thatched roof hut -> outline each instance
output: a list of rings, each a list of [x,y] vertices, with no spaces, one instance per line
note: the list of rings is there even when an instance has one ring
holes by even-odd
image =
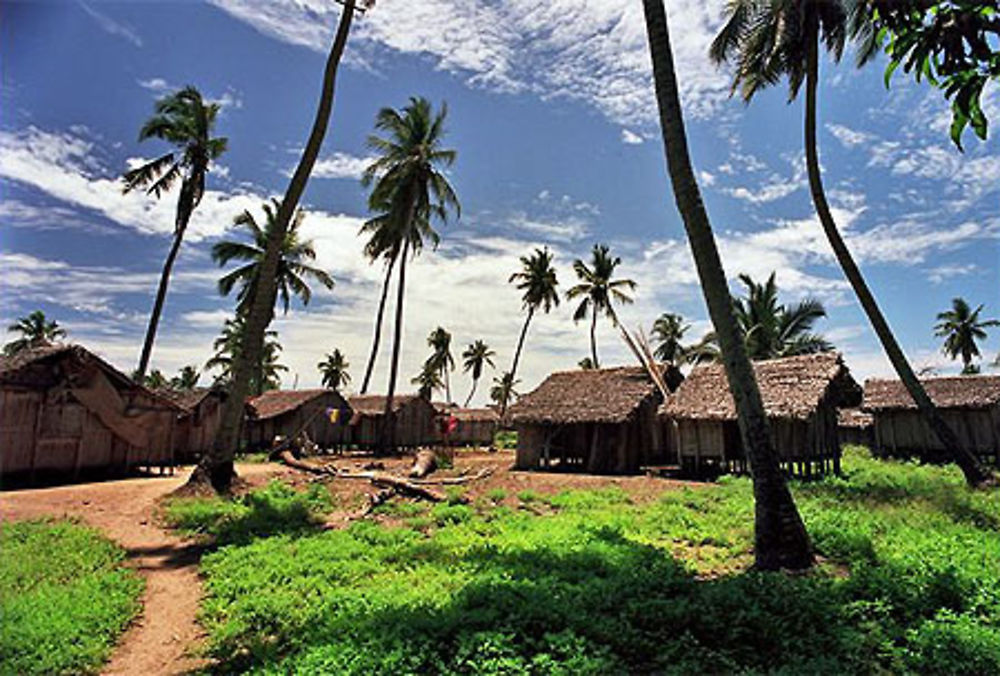
[[[322,449],[333,449],[341,447],[347,443],[349,424],[354,411],[345,399],[338,391],[327,389],[306,389],[302,390],[270,390],[247,401],[248,412],[245,428],[246,445],[251,448],[269,448],[278,434],[288,439],[304,432]]]
[[[178,462],[193,462],[210,451],[221,423],[222,408],[228,397],[228,391],[219,385],[209,387],[196,387],[189,390],[180,390],[169,388],[157,389],[156,393],[170,400],[184,411],[179,421],[179,430],[176,436],[175,453]]]
[[[440,441],[455,445],[484,446],[491,446],[499,424],[499,415],[497,411],[491,408],[466,408],[447,406],[439,410],[438,418],[439,424],[439,433],[451,417],[455,419],[455,430],[446,435],[441,434]]]
[[[978,375],[928,378],[920,380],[926,391],[962,444],[983,459],[1000,465],[1000,376]],[[902,382],[897,380],[871,379],[865,382],[863,408],[874,416],[874,444],[878,453],[902,457],[915,456],[930,461],[943,461],[948,459],[943,446],[925,423],[916,406]]]
[[[32,477],[41,474],[124,473],[137,466],[173,467],[178,419],[184,411],[169,400],[139,385],[98,356],[79,345],[50,345],[22,351],[11,357],[0,357],[0,472],[6,477],[21,475]]]
[[[839,466],[839,443],[837,439],[837,408],[860,403],[861,391],[838,353],[830,352],[756,362],[753,366],[765,409],[780,458],[791,471],[808,475]],[[662,407],[661,413],[672,424],[681,464],[717,463],[729,470],[745,470],[745,456],[736,421],[736,409],[722,364],[709,364],[695,367],[678,389]]]
[[[869,446],[873,444],[873,433],[874,417],[857,406],[838,410],[838,434],[841,444],[849,444]]]
[[[398,447],[410,448],[435,444],[439,438],[435,423],[436,409],[425,397],[414,395],[394,395],[392,408],[395,418],[395,442]],[[350,422],[350,443],[363,448],[374,448],[378,441],[379,428],[385,411],[386,399],[385,395],[351,395],[348,400],[353,412]]]

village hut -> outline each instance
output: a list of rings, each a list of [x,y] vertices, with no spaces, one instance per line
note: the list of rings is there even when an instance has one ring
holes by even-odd
[[[753,366],[772,434],[772,439],[781,464],[790,474],[808,477],[839,471],[840,461],[837,408],[860,404],[861,390],[836,352],[823,353],[755,362]],[[661,410],[668,437],[673,437],[678,465],[697,473],[707,470],[746,472],[748,467],[726,374],[721,364],[709,364],[695,367]]]
[[[99,357],[80,345],[52,345],[22,351],[11,357],[0,357],[0,475],[6,481],[34,480],[38,478],[77,477],[83,475],[122,475],[137,467],[173,468],[178,420],[184,411],[170,401],[142,387]]]
[[[275,437],[279,435],[288,440],[305,433],[320,449],[333,450],[346,446],[349,435],[347,429],[353,412],[347,401],[339,392],[329,389],[306,389],[302,390],[271,390],[247,401],[247,415],[244,425],[244,438],[247,449],[267,449],[272,447]]]
[[[222,408],[228,396],[227,390],[219,385],[211,387],[198,387],[187,390],[168,388],[158,389],[156,393],[170,400],[184,411],[178,423],[179,429],[176,435],[175,458],[180,463],[194,462],[211,450],[221,422]]]
[[[440,441],[457,446],[492,446],[499,423],[499,415],[497,411],[491,408],[466,408],[454,407],[444,410],[439,416],[439,431],[446,429],[443,425],[448,425],[450,419],[454,419],[453,429],[445,435],[441,434]]]
[[[418,395],[396,395],[393,399],[393,411],[395,418],[394,442],[398,448],[414,448],[420,446],[430,446],[436,444],[439,438],[435,420],[437,411],[430,401]],[[349,427],[350,442],[360,448],[370,449],[375,447],[385,411],[386,397],[382,395],[354,395],[347,398],[353,412]]]
[[[1000,466],[1000,376],[980,375],[974,376],[939,377],[923,379],[922,384],[943,417],[964,447],[976,454],[980,459]],[[917,457],[927,461],[936,462],[948,460],[944,447],[931,431],[918,411],[916,405],[901,381],[872,379],[865,382],[863,408],[872,414],[874,419],[874,448],[876,453],[884,456]]]
[[[516,467],[520,469],[551,468],[584,470],[593,473],[627,473],[639,471],[642,467],[662,464],[671,451],[657,421],[657,409],[663,400],[662,394],[645,369],[638,366],[566,371],[551,374],[533,391],[521,397],[508,411],[517,433]],[[674,367],[665,368],[665,382],[678,382],[681,378]]]
[[[862,445],[870,448],[873,444],[874,438],[873,426],[874,422],[873,416],[857,407],[842,409],[838,411],[838,437],[841,444]]]

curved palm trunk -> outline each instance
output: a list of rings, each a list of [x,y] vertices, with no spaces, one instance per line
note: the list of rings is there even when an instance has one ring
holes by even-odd
[[[409,249],[409,236],[404,243],[400,258],[399,277],[395,313],[395,322],[392,353],[388,386],[384,414],[377,447],[381,452],[390,453],[395,450],[395,433],[396,429],[393,403],[398,372],[399,359],[401,346],[406,268],[406,260]]]
[[[275,220],[275,226],[270,233],[261,266],[260,281],[251,302],[241,349],[234,359],[234,373],[229,395],[223,410],[219,429],[211,452],[205,454],[188,482],[194,484],[209,482],[217,492],[228,491],[234,476],[233,460],[239,444],[245,403],[253,373],[261,358],[265,332],[273,316],[277,290],[277,275],[281,245],[287,232],[290,220],[305,188],[324,139],[333,105],[337,69],[345,48],[355,8],[355,0],[344,0],[344,7],[333,44],[326,63],[320,100],[312,129],[299,163],[286,191]]]
[[[174,239],[163,266],[160,279],[144,341],[138,366],[136,380],[141,383],[147,371],[149,362],[168,288],[172,269],[179,251],[193,208],[190,180],[185,180],[181,188],[178,200]]]
[[[838,230],[829,208],[822,183],[818,159],[816,135],[816,93],[818,77],[818,40],[811,40],[807,60],[805,123],[805,139],[807,167],[811,194],[820,222],[837,260],[856,295],[894,369],[916,404],[921,415],[961,469],[969,486],[979,486],[991,478],[973,454],[964,447],[933,404],[902,351],[866,282]]]
[[[443,368],[446,394],[446,402],[451,405],[452,401],[450,387],[450,381],[449,370],[446,363]]]
[[[467,409],[473,397],[477,387],[478,383],[478,378],[473,378],[472,387],[468,396],[464,403],[463,407]]]
[[[712,231],[691,166],[670,45],[667,22],[662,0],[643,0],[658,106],[667,162],[675,199],[683,220],[698,272],[703,292],[722,350],[724,365],[736,407],[741,435],[751,466],[755,504],[755,567],[765,570],[809,568],[813,558],[807,533],[778,464],[759,390],[736,323],[726,279]]]
[[[385,307],[391,279],[392,272],[396,259],[394,256],[390,261],[387,268],[375,324],[372,348],[361,387],[360,394],[366,394],[369,386],[380,342]]]
[[[593,304],[593,308],[590,330],[590,337],[592,356],[593,368],[598,370],[599,364],[597,355],[596,338],[597,305]]]
[[[524,325],[520,334],[510,373],[510,382],[513,383],[516,379],[516,374],[519,361],[529,325],[535,310],[535,306],[530,306],[528,312]],[[509,391],[504,393],[503,401],[501,403],[500,420],[503,421],[508,405]]]

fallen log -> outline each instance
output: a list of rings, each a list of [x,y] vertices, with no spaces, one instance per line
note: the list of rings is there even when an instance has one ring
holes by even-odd
[[[419,485],[459,485],[483,479],[493,475],[494,468],[485,468],[476,474],[471,476],[466,475],[454,477],[446,477],[434,479],[414,479],[410,482]]]
[[[284,464],[295,469],[318,475],[331,476],[336,476],[336,468],[332,469],[327,467],[310,463],[297,458],[290,449],[286,449],[277,454],[277,459]]]
[[[436,470],[438,465],[436,454],[432,450],[423,449],[418,451],[415,457],[414,462],[409,471],[410,478],[421,478],[425,477]]]

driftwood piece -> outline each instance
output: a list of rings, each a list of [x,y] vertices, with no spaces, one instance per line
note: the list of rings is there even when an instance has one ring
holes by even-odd
[[[466,475],[454,477],[447,477],[435,479],[417,479],[411,480],[411,483],[422,485],[459,485],[483,479],[493,475],[494,468],[485,468],[474,475],[468,476]]]
[[[425,477],[436,470],[438,465],[436,455],[432,450],[423,449],[418,451],[415,457],[414,462],[410,469],[409,474],[410,478],[421,478]]]
[[[336,476],[336,469],[310,463],[296,457],[291,450],[286,448],[277,454],[277,459],[284,464],[295,469],[318,475],[331,476]]]

